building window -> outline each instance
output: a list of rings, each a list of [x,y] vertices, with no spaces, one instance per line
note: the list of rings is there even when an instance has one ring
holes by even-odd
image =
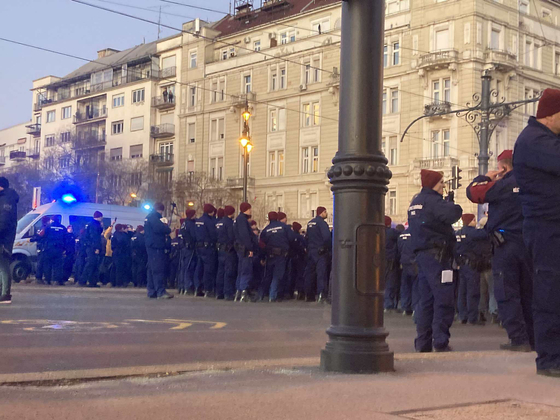
[[[284,150],[276,150],[274,151],[269,151],[268,164],[268,177],[283,176],[284,174]]]
[[[554,71],[555,76],[556,75],[560,75],[560,53],[555,53]]]
[[[62,169],[66,169],[70,167],[71,159],[71,157],[69,156],[65,156],[59,159],[59,167]]]
[[[498,29],[492,28],[491,32],[490,47],[491,49],[496,50],[500,50],[500,41],[501,31]]]
[[[397,165],[398,163],[398,141],[396,136],[389,138],[389,164],[392,165]]]
[[[291,31],[282,32],[281,35],[281,44],[286,44],[290,42],[294,42],[296,39],[296,34],[295,30],[289,30]]]
[[[140,172],[134,172],[136,173],[131,173],[131,177],[130,182],[132,186],[137,186],[137,187],[142,185],[142,173]]]
[[[268,177],[272,177],[276,176],[277,172],[276,157],[277,157],[275,151],[271,152],[269,152],[269,165]]]
[[[120,120],[122,121],[117,121],[112,123],[111,132],[113,135],[122,134],[124,131],[124,121]]]
[[[53,111],[48,111],[46,115],[46,121],[47,123],[54,122],[55,120],[55,110],[51,110]]]
[[[278,74],[276,70],[274,70],[271,72],[270,89],[272,91],[274,91],[278,89]]]
[[[190,68],[196,68],[197,66],[197,52],[195,51],[190,53],[190,60],[189,64]]]
[[[63,107],[62,110],[62,114],[61,119],[67,119],[71,117],[72,111],[72,107],[70,106],[66,107]]]
[[[134,145],[130,146],[130,158],[142,158],[143,156],[143,145],[141,144],[137,145]]]
[[[439,104],[441,101],[445,103],[449,103],[451,98],[450,99],[451,89],[451,84],[450,79],[445,79],[441,80],[437,80],[433,82],[433,99],[435,104]]]
[[[222,116],[222,118],[216,118],[211,120],[210,123],[210,141],[214,141],[223,140],[225,139],[225,120]]]
[[[310,146],[308,147],[303,147],[301,157],[302,155],[302,174],[310,173],[314,173],[318,172],[319,160],[319,146]]]
[[[286,68],[284,67],[285,68],[280,68],[280,81],[279,86],[280,84],[280,89],[284,89],[287,87],[286,74]]]
[[[116,148],[110,149],[110,160],[113,161],[121,161],[122,159],[122,147],[118,148]]]
[[[139,103],[144,102],[145,98],[145,89],[141,88],[143,89],[140,89],[132,91],[132,103]]]
[[[253,45],[254,51],[258,52],[259,51],[261,50],[261,41],[259,40],[255,41],[254,41]]]
[[[190,179],[192,180],[193,175],[194,177],[195,167],[195,161],[193,160],[188,160],[187,163],[187,173]]]
[[[432,136],[431,158],[437,158],[446,157],[450,156],[450,129],[445,129],[440,131],[441,130],[432,131]]]
[[[195,123],[188,123],[187,130],[187,135],[189,144],[194,144],[196,140],[195,141],[196,125]]]
[[[397,213],[397,194],[396,190],[390,190],[389,193],[389,215],[396,215]]]
[[[394,43],[393,44],[393,57],[392,64],[395,65],[399,65],[400,63],[400,43],[398,42]]]
[[[189,88],[189,105],[190,107],[194,107],[196,104],[196,86],[195,88],[194,86]]]
[[[398,89],[391,89],[391,113],[398,113],[399,111],[399,93]]]
[[[227,60],[228,56],[228,51],[229,50],[225,49],[221,51],[221,60]]]
[[[531,0],[519,0],[519,12],[528,15],[529,13],[529,1]]]
[[[174,147],[173,142],[161,142],[163,143],[159,143],[159,154],[164,157],[166,161],[171,159],[173,155]]]
[[[382,115],[386,115],[387,111],[387,92],[388,91],[384,90],[382,96]]]
[[[383,67],[386,68],[387,68],[388,64],[388,46],[386,45],[384,45],[383,54]]]
[[[221,157],[215,157],[210,159],[210,177],[220,181],[223,180],[223,163],[224,159],[223,156]]]
[[[243,81],[244,79],[244,93],[250,93],[251,91],[251,75],[245,75]]]
[[[143,130],[144,120],[144,116],[140,116],[140,117],[131,118],[131,124],[130,131],[136,131]]]
[[[71,133],[69,132],[62,132],[60,136],[61,140],[62,143],[66,143],[70,142],[71,138]]]
[[[125,95],[124,94],[120,94],[118,95],[114,95],[113,98],[113,108],[121,107],[124,106],[125,99]]]
[[[278,131],[278,110],[276,109],[271,109],[270,112],[270,132],[274,132]]]
[[[305,127],[318,126],[320,123],[320,105],[318,100],[314,102],[304,103],[303,106],[303,126]]]
[[[315,191],[311,193],[300,193],[299,205],[300,209],[300,218],[305,218],[310,219],[316,217],[316,209],[318,205],[318,195]]]
[[[51,147],[55,145],[55,136],[53,135],[48,135],[46,136],[45,137],[45,147]]]

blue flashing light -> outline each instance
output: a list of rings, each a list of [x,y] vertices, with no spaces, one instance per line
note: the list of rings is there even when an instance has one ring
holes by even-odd
[[[68,193],[62,195],[61,199],[64,203],[69,204],[76,202],[77,202],[77,200],[74,195]]]
[[[151,210],[151,205],[149,204],[144,204],[143,207],[145,210]]]

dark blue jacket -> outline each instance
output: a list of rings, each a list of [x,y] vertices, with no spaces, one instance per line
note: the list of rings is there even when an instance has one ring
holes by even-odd
[[[391,261],[398,261],[398,248],[397,244],[399,236],[399,232],[394,228],[386,227],[385,230],[386,260]]]
[[[67,232],[66,234],[65,241],[65,247],[66,255],[73,256],[76,252],[76,242],[78,241],[76,233],[71,233]]]
[[[237,217],[234,224],[234,234],[236,243],[244,247],[247,251],[256,252],[257,250],[257,236],[252,232],[248,216],[241,212]]]
[[[120,232],[115,232],[111,240],[111,248],[115,257],[126,256],[131,257],[131,240],[130,235],[126,232]]]
[[[302,234],[294,232],[293,230],[294,235],[294,239],[292,243],[291,242],[292,257],[297,258],[304,258],[306,254],[307,250],[307,242],[305,238]]]
[[[560,221],[560,138],[534,118],[530,117],[528,125],[520,134],[515,145],[513,160],[515,177],[520,187],[520,197],[524,216],[528,218],[536,218],[554,221]]]
[[[196,220],[196,231],[195,229],[196,236],[196,241],[200,243],[216,244],[217,240],[216,219],[212,217],[208,214],[204,213],[200,218]]]
[[[452,248],[455,241],[455,236],[452,224],[458,221],[462,214],[462,207],[452,202],[445,201],[441,195],[432,189],[423,187],[420,193],[414,197],[408,210],[409,229],[411,234],[414,252],[436,248],[442,249],[447,247]]]
[[[163,223],[161,220],[162,215],[154,210],[149,214],[145,220],[144,231],[146,246],[147,249],[154,249],[163,250],[167,248],[167,237],[171,232],[170,227]]]
[[[400,260],[401,265],[413,264],[415,261],[415,257],[413,248],[413,244],[410,232],[410,229],[406,229],[399,237],[397,242],[398,248],[398,252]]]
[[[67,236],[68,234],[66,229],[63,225],[56,221],[53,221],[45,230],[43,238],[45,251],[54,250],[61,252],[65,251],[67,242]]]
[[[329,229],[328,225],[324,219],[320,216],[316,216],[315,218],[308,222],[307,227],[306,237],[308,244],[308,250],[311,252],[316,252],[319,248],[323,248],[330,251],[332,248],[332,244],[331,233]]]
[[[133,256],[138,259],[143,260],[147,260],[147,256],[145,238],[145,234],[137,232],[131,239],[131,251]]]
[[[103,228],[100,222],[94,219],[93,221],[86,226],[85,239],[85,246],[89,249],[97,250],[101,251],[104,249],[103,246],[102,236],[103,232]]]
[[[483,175],[476,177],[472,183],[467,187],[467,197],[473,202],[479,204],[488,203],[488,220],[485,228],[487,232],[499,231],[510,238],[517,238],[521,239],[522,233],[523,217],[518,185],[514,174],[511,170],[500,180],[494,181]]]
[[[290,247],[290,242],[293,242],[295,239],[295,233],[285,224],[279,221],[271,221],[268,226],[265,227],[261,233],[260,240],[265,244],[267,249],[278,248],[284,251],[289,251]]]
[[[221,219],[216,223],[217,237],[217,243],[226,245],[233,246],[235,239],[234,231],[233,229],[234,225],[234,221],[229,217],[225,216],[225,217]]]
[[[9,188],[0,191],[0,246],[6,253],[11,255],[16,234],[17,222],[17,205],[19,201],[19,197],[15,190]]]
[[[457,240],[455,251],[457,256],[465,256],[472,260],[485,258],[489,255],[485,255],[489,241],[488,233],[484,229],[480,229],[470,226],[466,226],[456,232],[456,242]]]
[[[180,233],[184,246],[189,249],[194,249],[196,242],[196,221],[193,219],[186,219],[181,226]]]

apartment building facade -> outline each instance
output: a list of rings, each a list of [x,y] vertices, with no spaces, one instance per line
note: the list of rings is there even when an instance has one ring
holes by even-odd
[[[30,122],[25,122],[0,130],[0,172],[10,168],[18,163],[18,162],[25,161],[31,147],[33,146],[29,144],[29,137],[27,133],[27,126]]]

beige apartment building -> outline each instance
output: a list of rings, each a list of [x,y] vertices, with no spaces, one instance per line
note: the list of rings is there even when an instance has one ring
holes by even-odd
[[[18,162],[25,161],[30,148],[27,132],[27,126],[30,122],[25,122],[9,127],[0,130],[0,173],[4,170],[8,169],[17,164]]]

